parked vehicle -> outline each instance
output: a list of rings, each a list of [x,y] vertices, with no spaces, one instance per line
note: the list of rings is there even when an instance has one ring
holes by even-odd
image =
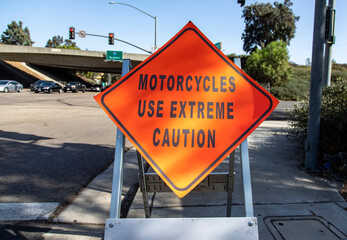
[[[51,93],[56,92],[62,93],[62,86],[54,82],[42,82],[35,91],[35,93],[43,92],[47,93]]]
[[[15,91],[18,92],[22,92],[24,86],[16,81],[12,80],[0,80],[0,91],[5,92]]]
[[[76,92],[81,91],[84,93],[86,90],[86,86],[83,84],[79,82],[71,82],[67,83],[64,87],[64,92],[70,91],[78,93]]]
[[[104,88],[103,87],[101,84],[95,84],[91,87],[91,91],[101,92]]]
[[[47,81],[44,80],[39,80],[34,83],[30,84],[30,87],[31,91],[35,91],[39,86],[41,84]]]

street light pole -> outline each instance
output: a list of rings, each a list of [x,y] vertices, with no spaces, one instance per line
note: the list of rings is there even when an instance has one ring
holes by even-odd
[[[154,51],[158,50],[157,49],[157,18],[156,15],[154,19],[155,21],[155,29],[154,44]]]
[[[108,3],[111,4],[118,4],[128,6],[137,10],[141,12],[154,19],[155,23],[154,34],[154,51],[158,50],[157,49],[157,18],[156,16],[152,16],[152,15],[140,9],[129,4],[118,2],[117,2],[112,1]]]

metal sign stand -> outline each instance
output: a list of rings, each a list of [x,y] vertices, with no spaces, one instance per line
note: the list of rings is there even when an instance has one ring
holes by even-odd
[[[238,240],[259,239],[258,230],[257,218],[254,217],[251,184],[250,170],[247,139],[240,145],[241,152],[242,174],[246,217],[230,217],[231,213],[231,199],[233,175],[233,159],[234,151],[229,157],[229,170],[227,182],[230,183],[226,189],[228,193],[227,212],[228,217],[224,218],[149,218],[150,216],[148,205],[148,197],[144,195],[145,204],[146,218],[120,218],[122,183],[124,140],[124,136],[122,132],[117,129],[115,156],[110,215],[110,218],[106,220],[104,240],[114,239],[149,240],[165,239],[168,240],[187,239],[192,240],[197,239],[202,240],[217,239],[222,240],[231,239]],[[141,182],[146,182],[146,175],[144,171],[142,156],[138,154],[140,177]],[[130,60],[123,60],[122,76],[128,73],[130,68]],[[142,188],[146,191],[147,184],[143,184]]]
[[[234,158],[235,152],[233,151],[229,156],[229,172],[212,172],[191,191],[196,192],[227,192],[227,211],[226,216],[231,217],[232,194],[234,186]],[[154,173],[146,173],[144,164],[144,160],[140,153],[137,151],[138,164],[139,168],[139,183],[143,198],[144,208],[146,218],[150,218],[151,216],[148,198],[148,193],[152,191],[155,195],[158,192],[173,192],[165,183],[158,174]]]

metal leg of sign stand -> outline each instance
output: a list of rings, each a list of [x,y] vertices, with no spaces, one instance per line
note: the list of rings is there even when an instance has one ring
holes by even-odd
[[[110,218],[120,218],[121,200],[122,191],[123,175],[123,164],[124,142],[124,136],[122,132],[118,129],[117,128],[116,145],[115,149],[114,168],[113,174],[112,191],[111,199],[110,214]]]
[[[231,218],[232,194],[234,187],[234,168],[235,150],[229,156],[229,172],[213,172],[208,175],[192,192],[227,192],[227,207],[226,216]],[[137,152],[138,165],[139,169],[139,181],[140,189],[142,193],[145,215],[146,219],[151,217],[149,200],[148,195],[149,191],[155,194],[158,192],[172,192],[159,176],[158,174],[154,173],[146,173],[144,163],[145,161],[139,152]]]
[[[123,160],[124,146],[125,138],[122,132],[118,129],[117,128],[116,139],[115,153],[114,162],[113,176],[112,189],[111,201],[110,212],[110,218],[120,218],[121,200],[122,193],[123,173]],[[126,59],[124,60],[123,61],[122,72],[122,76],[129,72],[131,65],[130,60]]]
[[[234,189],[234,176],[235,178],[234,171],[234,167],[235,151],[233,151],[229,156],[229,169],[227,189],[227,217],[231,217],[232,196],[232,193]]]
[[[150,218],[150,212],[148,199],[148,195],[146,183],[145,178],[145,172],[143,159],[140,153],[137,150],[137,155],[139,171],[139,183],[143,198],[144,205],[145,215],[146,218]]]
[[[248,145],[247,139],[242,142],[240,146],[241,158],[242,175],[244,192],[245,209],[246,217],[254,217],[253,208],[252,192],[251,185],[250,166],[249,162]]]
[[[162,181],[156,174],[146,174],[144,170],[144,161],[140,153],[137,152],[139,171],[139,178],[140,188],[142,193],[144,205],[145,217],[150,218],[150,214],[148,194],[148,186],[150,192],[163,192],[168,191],[163,187],[159,185],[164,183]],[[253,217],[253,208],[252,193],[251,184],[250,169],[249,160],[247,138],[240,146],[241,163],[244,195],[246,217]],[[219,173],[227,176],[226,182],[227,202],[227,217],[231,217],[232,197],[232,193],[234,189],[234,168],[235,150],[229,156],[229,173]],[[157,185],[156,191],[153,188],[152,182],[147,182],[145,177],[156,177],[155,181]],[[192,191],[201,191],[198,185],[198,189]]]
[[[252,217],[254,216],[253,209],[252,190],[251,185],[250,166],[249,162],[248,145],[247,139],[246,139],[241,143],[240,148],[241,160],[242,174],[244,193],[245,207],[246,217]],[[234,62],[240,69],[241,67],[241,59],[239,58],[234,58]]]
[[[114,239],[130,239],[153,240],[166,239],[170,240],[183,239],[196,239],[203,240],[214,239],[225,240],[229,239],[238,240],[259,240],[258,232],[257,219],[253,216],[253,212],[248,151],[247,139],[241,145],[242,175],[244,183],[244,188],[246,213],[246,217],[231,217],[231,207],[234,176],[234,159],[235,151],[229,155],[229,173],[224,172],[215,174],[211,173],[205,182],[214,182],[215,186],[197,186],[198,191],[207,192],[216,187],[222,189],[227,190],[227,218],[150,218],[149,204],[148,199],[148,192],[160,192],[171,191],[168,187],[163,185],[159,176],[155,173],[146,173],[144,165],[144,159],[138,152],[139,178],[140,186],[142,191],[146,218],[125,218],[127,219],[111,218],[106,220],[105,233],[105,240]],[[225,183],[224,187],[220,187],[221,180]],[[176,235],[178,231],[181,235]]]

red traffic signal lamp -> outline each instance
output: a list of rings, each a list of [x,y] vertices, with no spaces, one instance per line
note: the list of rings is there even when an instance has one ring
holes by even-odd
[[[69,39],[75,39],[75,28],[74,27],[70,27],[69,30]]]
[[[108,43],[109,41],[109,45],[114,45],[114,33],[109,33],[108,41],[109,39]]]

